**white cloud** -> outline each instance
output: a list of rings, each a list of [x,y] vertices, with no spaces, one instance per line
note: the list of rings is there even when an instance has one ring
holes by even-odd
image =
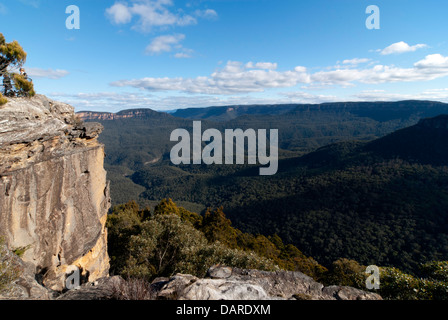
[[[228,96],[222,97],[207,95],[181,95],[163,96],[161,97],[144,93],[136,93],[124,92],[120,93],[114,92],[83,93],[71,94],[54,92],[54,93],[47,94],[50,98],[64,102],[74,106],[76,111],[94,111],[117,112],[124,109],[139,108],[150,108],[154,110],[169,110],[187,108],[192,106],[197,107],[222,106],[240,104],[261,104],[265,103],[274,104],[279,102],[278,98],[260,98],[249,96],[244,96],[244,99],[240,96]],[[284,99],[285,104],[291,100]]]
[[[229,61],[226,65],[207,76],[199,76],[195,78],[185,78],[181,77],[173,78],[153,78],[149,77],[140,79],[124,80],[114,82],[110,85],[117,87],[132,87],[152,91],[175,91],[193,94],[212,94],[221,95],[244,94],[256,92],[263,92],[269,89],[282,88],[290,88],[302,84],[306,89],[332,87],[330,86],[353,87],[360,83],[365,84],[374,84],[407,82],[428,81],[448,76],[448,57],[438,54],[432,54],[415,63],[412,67],[404,68],[392,65],[370,64],[361,67],[353,63],[369,62],[367,60],[357,59],[346,60],[344,66],[329,70],[325,69],[312,73],[306,67],[298,66],[291,70],[279,71],[277,63],[267,62],[249,62],[245,64],[235,61]],[[160,46],[154,46],[153,51],[157,47],[159,51],[169,51],[173,46],[178,45],[177,39],[172,39],[170,43],[164,46],[163,40]],[[177,58],[184,57],[181,50],[176,56]]]
[[[157,37],[148,45],[146,49],[146,53],[151,54],[159,54],[163,52],[169,52],[173,50],[173,48],[177,48],[180,49],[181,47],[180,42],[185,39],[185,35],[181,34],[176,34],[174,35],[165,35]]]
[[[68,71],[64,70],[57,69],[55,70],[51,69],[31,68],[27,68],[26,71],[28,75],[32,78],[42,78],[55,79],[59,79],[68,75],[69,73]]]
[[[72,94],[56,92],[47,94],[49,97],[56,100],[63,101],[75,107],[77,111],[84,111],[88,110],[93,111],[97,111],[116,112],[122,110],[125,105],[127,109],[134,108],[144,108],[153,106],[154,96],[147,94],[123,92],[124,93],[110,92],[80,93]]]
[[[402,41],[400,41],[389,46],[382,50],[380,50],[381,55],[399,54],[403,53],[416,51],[416,50],[427,47],[427,45],[425,44],[419,44],[412,46]]]
[[[356,58],[352,59],[348,59],[343,61],[342,63],[344,64],[353,65],[357,65],[369,62],[372,59],[364,58]]]
[[[280,94],[290,99],[289,103],[309,103],[313,104],[327,102],[334,102],[339,100],[340,98],[337,97],[332,95],[317,95],[302,91],[297,91],[299,92],[285,92]]]
[[[209,76],[202,76],[195,78],[148,78],[118,81],[111,83],[112,86],[119,87],[126,87],[128,86],[151,91],[177,91],[189,93],[212,94],[231,94],[257,92],[262,92],[269,88],[282,88],[295,86],[299,83],[308,83],[310,79],[305,67],[298,67],[293,70],[281,72],[268,69],[252,69],[245,66],[240,62],[230,61],[222,69],[218,69]],[[270,64],[271,67],[275,64]]]
[[[191,58],[191,55],[185,52],[179,52],[175,54],[174,57],[177,58]]]
[[[125,24],[130,22],[132,18],[132,13],[130,8],[124,4],[122,3],[116,3],[111,7],[107,9],[106,10],[106,14],[114,24]]]
[[[265,62],[258,62],[254,64],[253,62],[248,62],[245,67],[249,69],[263,69],[272,70],[276,70],[278,66],[277,63]]]
[[[439,69],[443,71],[448,68],[448,57],[445,57],[440,54],[432,54],[427,56],[422,60],[414,64],[415,67],[421,69]]]
[[[218,15],[216,11],[212,9],[207,9],[205,10],[196,10],[195,13],[196,16],[199,17],[207,19],[214,19],[218,17]]]
[[[361,91],[360,93],[353,95],[354,99],[352,100],[363,101],[389,101],[412,100],[428,100],[435,101],[448,102],[448,88],[441,89],[431,89],[411,94],[399,93],[393,93],[387,92],[383,90],[371,90]]]
[[[68,103],[74,106],[76,111],[96,111],[117,112],[124,109],[139,108],[150,108],[154,110],[169,110],[186,108],[191,107],[203,107],[237,105],[272,104],[293,103],[305,103],[316,104],[328,102],[355,101],[388,101],[411,100],[435,100],[444,102],[448,102],[448,88],[437,88],[411,94],[397,93],[391,93],[384,90],[365,90],[351,95],[347,97],[321,94],[317,95],[302,91],[292,92],[280,92],[278,95],[268,96],[256,94],[254,95],[229,95],[225,96],[207,95],[181,95],[159,96],[142,92],[135,93],[127,92],[107,92],[85,93],[70,94],[64,93],[51,93],[47,94],[50,98]]]
[[[180,10],[175,10],[172,0],[130,0],[126,1],[120,1],[106,9],[106,15],[114,24],[129,24],[135,16],[138,20],[133,26],[134,29],[144,32],[150,32],[154,27],[183,26],[192,25],[197,23],[197,18],[211,19],[217,17],[217,12],[211,9],[197,10],[191,14],[187,14]]]
[[[448,76],[448,58],[438,54],[426,56],[423,60],[416,62],[412,68],[403,68],[378,64],[370,68],[361,69],[345,68],[341,68],[331,71],[321,71],[311,75],[311,79],[312,83],[317,83],[325,85],[333,85],[352,86],[356,82],[374,84],[393,82],[403,82],[426,81],[433,80],[442,77]]]

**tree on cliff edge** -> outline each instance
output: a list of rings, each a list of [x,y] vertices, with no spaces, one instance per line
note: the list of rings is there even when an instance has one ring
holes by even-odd
[[[35,93],[33,83],[27,78],[26,74],[22,73],[18,74],[11,71],[22,67],[26,60],[27,54],[16,40],[9,43],[7,43],[2,33],[0,33],[0,77],[3,78],[3,93],[7,96],[33,96]],[[14,84],[16,91],[12,91],[12,84]]]

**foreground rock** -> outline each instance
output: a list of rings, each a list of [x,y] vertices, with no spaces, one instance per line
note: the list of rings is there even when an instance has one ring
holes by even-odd
[[[117,276],[107,277],[101,278],[93,282],[89,282],[84,284],[78,288],[68,291],[61,295],[55,298],[55,300],[78,300],[76,301],[85,300],[95,301],[98,300],[112,300],[116,299],[117,291],[120,287],[120,284],[124,281],[121,277]]]
[[[326,287],[300,272],[290,272],[286,271],[270,272],[255,270],[247,270],[218,266],[210,267],[207,278],[198,278],[192,275],[178,274],[170,278],[157,278],[150,284],[140,281],[125,281],[119,277],[104,278],[95,283],[86,284],[77,290],[70,291],[57,298],[61,300],[99,300],[118,299],[135,300],[139,299],[166,300],[236,300],[244,301],[257,300],[381,300],[382,298],[377,294],[360,290],[355,288],[343,286],[330,286]]]
[[[363,291],[352,287],[334,286],[325,287],[308,276],[300,272],[281,271],[275,272],[269,272],[216,266],[209,269],[208,278],[200,279],[190,275],[179,274],[169,279],[154,282],[153,286],[160,287],[156,295],[158,299],[197,300],[256,300],[295,299],[318,300],[381,300],[380,296],[374,293]]]
[[[75,116],[73,107],[39,95],[30,99],[20,98],[10,98],[8,103],[0,107],[0,236],[4,238],[8,247],[12,250],[22,248],[24,252],[22,257],[25,271],[22,281],[18,281],[17,286],[23,285],[23,290],[16,288],[14,298],[43,298],[35,286],[35,282],[53,291],[62,291],[65,287],[66,273],[70,265],[80,268],[83,281],[93,281],[108,275],[109,263],[107,252],[107,237],[105,225],[110,204],[109,189],[103,164],[104,160],[104,147],[96,139],[102,128],[99,124],[83,125]]]

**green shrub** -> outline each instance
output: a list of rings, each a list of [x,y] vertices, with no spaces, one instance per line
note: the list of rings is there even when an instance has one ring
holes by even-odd
[[[150,220],[141,223],[141,233],[131,236],[129,244],[130,255],[123,270],[123,274],[129,277],[150,279],[160,276],[170,276],[176,273],[183,273],[190,274],[200,277],[204,277],[209,267],[216,264],[249,269],[272,270],[278,269],[271,260],[261,257],[254,253],[230,248],[219,242],[209,243],[206,238],[200,231],[196,230],[190,222],[184,221],[176,214],[154,215]]]
[[[19,92],[19,94],[24,95],[30,97],[34,96],[36,94],[35,92],[33,83],[25,78],[23,75],[15,74],[13,74],[13,78],[14,84],[16,88]]]
[[[164,199],[154,208],[154,215],[165,214],[175,214],[179,216],[183,221],[188,221],[193,224],[193,226],[197,229],[201,228],[203,219],[201,215],[189,211],[181,207],[179,207],[170,199]]]
[[[448,300],[448,281],[442,281],[432,278],[418,278],[403,272],[396,268],[386,267],[388,268],[380,268],[380,282],[381,282],[379,294],[384,298],[398,300]],[[444,266],[444,262],[432,262],[421,266],[424,268],[432,269],[438,265]]]
[[[170,276],[176,273],[187,273],[200,277],[204,277],[209,267],[216,264],[220,264],[232,267],[266,270],[278,270],[277,264],[269,258],[262,257],[251,250],[232,248],[216,239],[210,242],[201,230],[202,216],[178,207],[171,200],[165,199],[156,206],[152,216],[148,209],[140,210],[138,205],[133,201],[126,204],[114,207],[112,212],[108,217],[107,225],[108,229],[108,249],[111,260],[111,272],[129,278],[136,278],[150,280],[159,276]],[[229,227],[229,222],[218,209],[218,215],[208,221],[210,226],[219,226],[215,231],[223,231],[216,222],[226,222],[224,226]],[[217,232],[226,240],[225,233]],[[232,234],[237,230],[230,227]]]
[[[146,278],[150,279],[159,276],[169,276],[179,272],[184,272],[182,266],[195,252],[199,248],[205,244],[206,240],[200,232],[193,227],[190,223],[181,221],[180,217],[174,214],[159,214],[141,224],[141,230],[139,234],[131,236],[129,247],[130,256],[124,269],[124,274],[133,277]]]
[[[148,215],[148,210],[140,210],[136,202],[133,201],[128,203],[114,207],[111,214],[109,214],[106,225],[108,229],[108,251],[110,258],[110,270],[112,274],[120,274],[125,266],[128,258],[129,260],[129,252],[128,247],[131,236],[138,234],[140,231],[140,226],[146,215]]]
[[[22,258],[26,251],[30,248],[31,248],[31,245],[32,244],[20,247],[13,249],[13,253],[17,255],[18,257]]]
[[[201,230],[204,234],[207,239],[212,243],[218,241],[222,243],[231,248],[237,248],[237,239],[238,233],[237,229],[233,228],[230,220],[226,217],[222,207],[212,212],[210,209],[207,210],[202,221],[202,226]]]
[[[380,270],[380,293],[382,297],[387,299],[402,300],[414,300],[418,299],[420,284],[420,280],[411,275],[407,274],[396,268],[390,267],[381,267]]]
[[[431,279],[448,282],[448,261],[434,261],[423,264],[420,268],[420,269],[424,276],[430,279]]]
[[[198,277],[204,277],[209,267],[216,265],[223,265],[235,268],[248,269],[255,269],[269,271],[279,270],[278,266],[271,260],[260,256],[253,252],[230,248],[219,242],[215,242],[210,244],[203,244],[195,250],[194,254],[188,257],[185,261],[181,262],[183,272],[195,275]]]
[[[358,263],[357,261],[344,258],[341,258],[332,263],[332,267],[329,271],[324,277],[324,281],[326,285],[332,285],[349,286],[365,290],[366,286],[365,282],[368,276],[365,272],[366,268]]]
[[[3,239],[0,239],[0,293],[8,292],[11,288],[11,285],[21,276],[21,271],[20,267],[15,264],[13,258],[12,253],[9,251],[4,243]]]

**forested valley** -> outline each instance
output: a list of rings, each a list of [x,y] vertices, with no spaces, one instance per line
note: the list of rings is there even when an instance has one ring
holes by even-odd
[[[101,136],[107,152],[106,162],[115,216],[132,200],[135,213],[147,208],[134,223],[139,226],[145,219],[153,219],[158,208],[167,201],[188,214],[192,226],[201,232],[210,243],[217,241],[202,224],[214,212],[227,221],[233,232],[226,233],[224,244],[230,250],[255,251],[261,260],[232,260],[237,264],[268,269],[275,265],[285,269],[299,270],[323,281],[334,278],[335,270],[348,270],[358,276],[362,266],[375,265],[383,267],[391,281],[390,292],[384,294],[393,298],[402,297],[406,290],[397,283],[406,279],[415,281],[413,289],[426,291],[439,297],[446,288],[446,279],[441,276],[428,276],[428,270],[446,270],[448,257],[448,118],[439,114],[448,114],[448,105],[432,102],[408,101],[395,103],[339,104],[284,106],[266,106],[214,108],[207,110],[185,110],[170,114],[139,110],[134,117],[100,120],[105,129]],[[174,143],[169,140],[171,131],[177,128],[192,129],[192,119],[201,120],[204,128],[279,129],[279,171],[274,176],[258,176],[258,165],[172,165],[168,155]],[[129,265],[116,267],[137,272],[136,260],[128,256],[126,260]],[[223,261],[230,261],[235,252],[227,256],[215,247]],[[261,252],[259,248],[271,248],[269,253]],[[350,285],[358,281],[350,277]],[[424,297],[412,294],[408,292],[412,298]],[[138,226],[133,235],[142,231]],[[149,274],[159,274],[150,268]]]

